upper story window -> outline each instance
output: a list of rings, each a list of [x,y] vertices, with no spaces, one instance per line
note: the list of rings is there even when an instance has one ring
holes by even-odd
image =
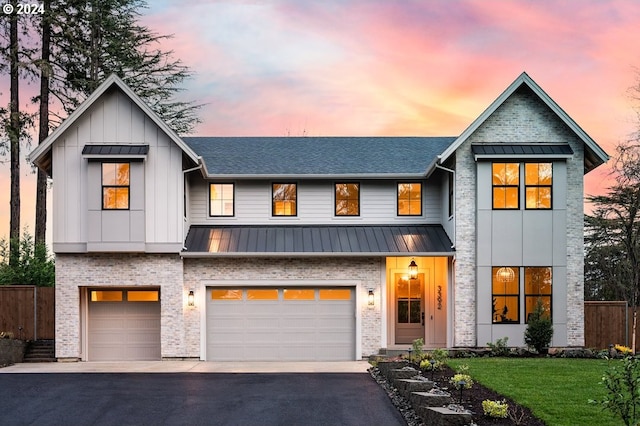
[[[272,216],[297,216],[297,184],[293,183],[272,183]]]
[[[210,216],[234,216],[234,183],[212,183],[210,186]]]
[[[551,209],[552,205],[552,163],[525,163],[525,203],[526,209]]]
[[[359,183],[335,183],[335,216],[360,216],[360,211],[359,207],[360,199]]]
[[[102,208],[105,210],[128,210],[130,203],[130,163],[102,163]]]
[[[397,196],[397,212],[398,216],[420,216],[422,213],[422,184],[418,182],[406,182],[404,183],[398,183]]]
[[[493,203],[493,209],[519,209],[519,183],[520,163],[492,163],[492,181]]]

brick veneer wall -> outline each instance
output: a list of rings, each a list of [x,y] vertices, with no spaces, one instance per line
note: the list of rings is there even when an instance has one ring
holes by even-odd
[[[87,286],[113,287],[132,286],[159,286],[161,295],[161,354],[163,358],[188,357],[185,347],[185,296],[183,292],[182,260],[178,255],[132,254],[56,254],[56,357],[63,359],[77,359],[81,357],[80,338],[80,287]]]
[[[456,152],[456,252],[454,318],[454,346],[476,346],[476,307],[475,302],[476,268],[476,166],[471,150],[471,143],[569,143],[575,155],[567,161],[567,344],[573,346],[582,346],[584,342],[584,313],[583,202],[583,178],[584,148],[582,143],[570,129],[527,87],[521,87],[498,108],[465,142]]]
[[[332,258],[321,257],[317,258],[238,258],[184,259],[184,290],[195,289],[204,291],[204,283],[213,280],[234,280],[242,282],[266,280],[284,283],[288,280],[300,281],[305,280],[359,281],[362,285],[358,288],[361,306],[355,306],[361,312],[361,345],[363,357],[377,352],[381,346],[382,324],[379,295],[381,294],[381,273],[384,267],[384,258]],[[200,315],[188,316],[186,346],[191,355],[200,348]],[[366,304],[369,287],[373,289],[378,299],[374,310],[367,308]]]

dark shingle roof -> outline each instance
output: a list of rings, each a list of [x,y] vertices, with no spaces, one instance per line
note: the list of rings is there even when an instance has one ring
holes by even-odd
[[[372,175],[423,175],[431,163],[454,141],[456,137],[183,137],[184,142],[198,155],[202,156],[210,175],[242,176],[247,175]]]
[[[256,226],[191,226],[185,242],[186,249],[183,253],[187,255],[209,253],[215,254],[238,255],[280,254],[284,255],[327,254],[368,254],[387,255],[400,253],[440,255],[452,255],[454,251],[451,242],[441,225],[360,226]]]

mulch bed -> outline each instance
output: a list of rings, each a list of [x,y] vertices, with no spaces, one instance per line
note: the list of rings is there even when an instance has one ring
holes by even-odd
[[[533,426],[546,426],[543,421],[533,416],[531,410],[518,404],[514,401],[501,395],[494,391],[478,383],[474,383],[471,389],[464,390],[462,394],[462,406],[467,410],[472,412],[474,424],[478,426],[522,425]],[[505,400],[509,406],[510,418],[503,419],[487,417],[483,415],[482,401],[487,400],[500,401]],[[449,379],[456,373],[447,366],[444,370],[434,372],[433,379],[439,388],[451,393],[455,404],[460,404],[460,393],[449,383]],[[400,405],[409,403],[405,399],[391,391],[390,396],[395,405],[398,405],[398,399],[403,399]],[[421,424],[414,414],[409,413],[410,420],[408,424],[417,426]],[[432,377],[430,372],[423,372],[423,375],[429,379]],[[406,406],[400,410],[406,420]]]

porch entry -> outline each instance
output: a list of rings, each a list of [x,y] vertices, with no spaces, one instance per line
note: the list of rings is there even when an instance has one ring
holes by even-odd
[[[397,344],[411,343],[416,339],[425,337],[425,315],[424,292],[424,274],[418,274],[417,278],[413,279],[404,274],[395,273],[395,281],[396,317],[396,330],[395,335]]]
[[[388,257],[387,262],[387,276],[389,293],[389,342],[396,345],[409,345],[416,339],[423,338],[427,348],[447,347],[447,300],[448,278],[448,259],[444,257],[415,257],[418,267],[418,274],[412,279],[406,266],[413,260],[402,257]]]

